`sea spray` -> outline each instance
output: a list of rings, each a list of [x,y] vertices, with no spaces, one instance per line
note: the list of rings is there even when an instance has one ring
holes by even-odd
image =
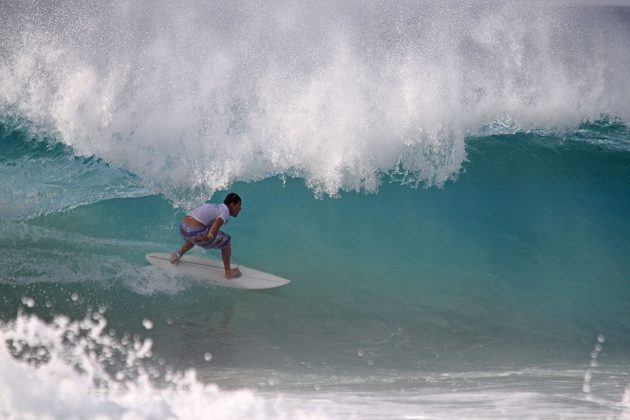
[[[100,308],[96,311],[88,312],[83,320],[73,320],[58,314],[48,323],[36,316],[20,311],[15,319],[7,323],[0,323],[0,417],[5,418],[41,418],[60,419],[82,417],[107,419],[130,418],[146,419],[155,418],[189,419],[206,417],[211,413],[215,419],[249,418],[258,419],[279,418],[325,418],[322,414],[312,413],[308,415],[300,411],[283,409],[281,400],[265,399],[247,390],[233,391],[222,391],[215,385],[200,382],[194,369],[179,372],[168,369],[163,373],[142,363],[151,357],[152,339],[124,336],[121,340],[106,330],[105,308]],[[32,298],[24,297],[30,302]]]
[[[142,184],[185,205],[196,204],[216,190],[225,189],[237,181],[252,181],[279,174],[301,177],[317,196],[335,195],[344,190],[377,191],[384,175],[411,185],[442,185],[458,176],[466,159],[464,137],[495,121],[510,120],[517,130],[567,128],[605,114],[628,120],[630,89],[626,75],[630,62],[627,52],[630,35],[617,9],[582,7],[564,8],[554,4],[534,8],[516,3],[472,5],[454,1],[446,7],[419,2],[379,3],[328,2],[324,0],[305,4],[288,1],[253,3],[189,2],[184,10],[167,3],[85,3],[78,9],[73,2],[35,2],[29,6],[14,1],[1,11],[4,24],[0,32],[0,113],[33,121],[32,127],[44,127],[49,136],[71,147],[78,155],[95,156],[139,176]]]

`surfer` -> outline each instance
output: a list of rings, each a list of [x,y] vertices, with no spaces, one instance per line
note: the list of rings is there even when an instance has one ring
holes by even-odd
[[[231,252],[231,236],[219,230],[221,226],[228,223],[230,216],[237,217],[241,209],[241,199],[236,193],[229,193],[225,198],[223,204],[204,204],[196,208],[186,215],[180,224],[180,233],[185,241],[179,250],[171,255],[170,262],[174,264],[179,262],[183,255],[195,246],[199,246],[205,249],[221,249],[221,253],[225,271],[225,277],[229,279],[238,277],[242,274],[238,268],[231,268],[230,264]]]

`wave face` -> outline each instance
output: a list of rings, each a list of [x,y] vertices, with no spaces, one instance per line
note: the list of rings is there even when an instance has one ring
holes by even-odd
[[[79,7],[72,1],[11,2],[0,11],[3,23],[0,33],[0,106],[2,115],[22,118],[83,156],[95,156],[140,177],[144,185],[176,200],[193,201],[237,182],[256,180],[278,174],[302,177],[316,195],[335,195],[344,190],[377,191],[383,175],[402,174],[411,184],[442,185],[459,174],[466,159],[464,137],[496,123],[512,130],[561,129],[608,114],[628,121],[630,89],[628,78],[630,37],[627,10],[620,8],[573,7],[487,3],[471,5],[457,1],[443,6],[419,2],[309,2],[281,1],[258,3],[188,2],[184,8],[168,2],[85,2]]]
[[[394,182],[382,185],[379,195],[346,193],[339,199],[316,200],[296,179],[275,179],[233,185],[244,198],[244,215],[230,224],[237,261],[296,280],[297,285],[286,309],[296,320],[304,316],[303,307],[336,308],[329,316],[314,308],[317,317],[330,317],[331,328],[343,329],[354,322],[358,329],[365,317],[375,317],[375,331],[385,335],[394,319],[399,327],[430,338],[435,344],[410,343],[425,350],[430,360],[441,346],[460,349],[487,342],[513,343],[521,335],[530,337],[535,358],[539,345],[553,353],[603,334],[623,346],[627,344],[629,292],[627,285],[630,196],[627,187],[630,183],[630,135],[625,125],[613,121],[584,125],[563,135],[517,134],[467,138],[469,159],[459,180],[440,189],[411,189]],[[134,189],[136,178],[93,160],[90,164],[79,158],[69,159],[66,151],[38,147],[27,141],[5,161],[4,172],[23,165],[19,173],[40,173],[73,180],[67,193],[49,191],[40,202],[3,201],[0,248],[4,283],[9,287],[66,284],[72,287],[105,288],[105,301],[110,282],[141,295],[190,293],[191,283],[171,278],[148,266],[142,257],[149,251],[170,251],[180,246],[175,224],[182,215],[166,198]],[[382,359],[401,369],[425,359],[384,344]],[[47,185],[24,176],[19,181],[9,172],[1,187],[26,193]],[[485,351],[471,353],[472,361],[487,361]],[[514,353],[490,355],[492,360],[517,358]],[[310,331],[315,327],[307,317],[300,331]],[[55,170],[41,163],[55,161]],[[312,358],[320,351],[328,352],[316,346]],[[409,340],[406,332],[398,339]]]

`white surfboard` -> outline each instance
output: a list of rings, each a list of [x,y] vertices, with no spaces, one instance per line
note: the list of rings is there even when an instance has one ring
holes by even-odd
[[[148,253],[145,257],[149,263],[166,271],[179,274],[193,278],[199,281],[222,287],[254,290],[274,288],[288,284],[289,280],[270,274],[242,266],[239,266],[242,276],[232,279],[226,279],[223,264],[221,261],[203,257],[184,255],[180,262],[176,264],[170,263],[170,254],[166,253]]]

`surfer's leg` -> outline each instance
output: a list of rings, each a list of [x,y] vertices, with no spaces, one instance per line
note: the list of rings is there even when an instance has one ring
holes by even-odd
[[[182,245],[177,253],[171,254],[170,262],[173,263],[177,263],[185,253],[189,251],[195,245],[190,242],[184,242],[184,244]]]
[[[226,273],[230,270],[231,249],[231,244],[227,244],[226,246],[221,249],[222,261],[223,259],[224,266]]]
[[[241,274],[239,269],[237,268],[232,269],[230,265],[231,253],[231,244],[229,243],[221,248],[221,253],[225,271],[225,277],[228,279],[239,277]]]
[[[172,264],[179,262],[182,256],[192,248],[196,244],[194,238],[206,228],[191,227],[187,225],[183,220],[180,224],[180,233],[185,242],[180,248],[178,252],[171,254],[170,261]]]

